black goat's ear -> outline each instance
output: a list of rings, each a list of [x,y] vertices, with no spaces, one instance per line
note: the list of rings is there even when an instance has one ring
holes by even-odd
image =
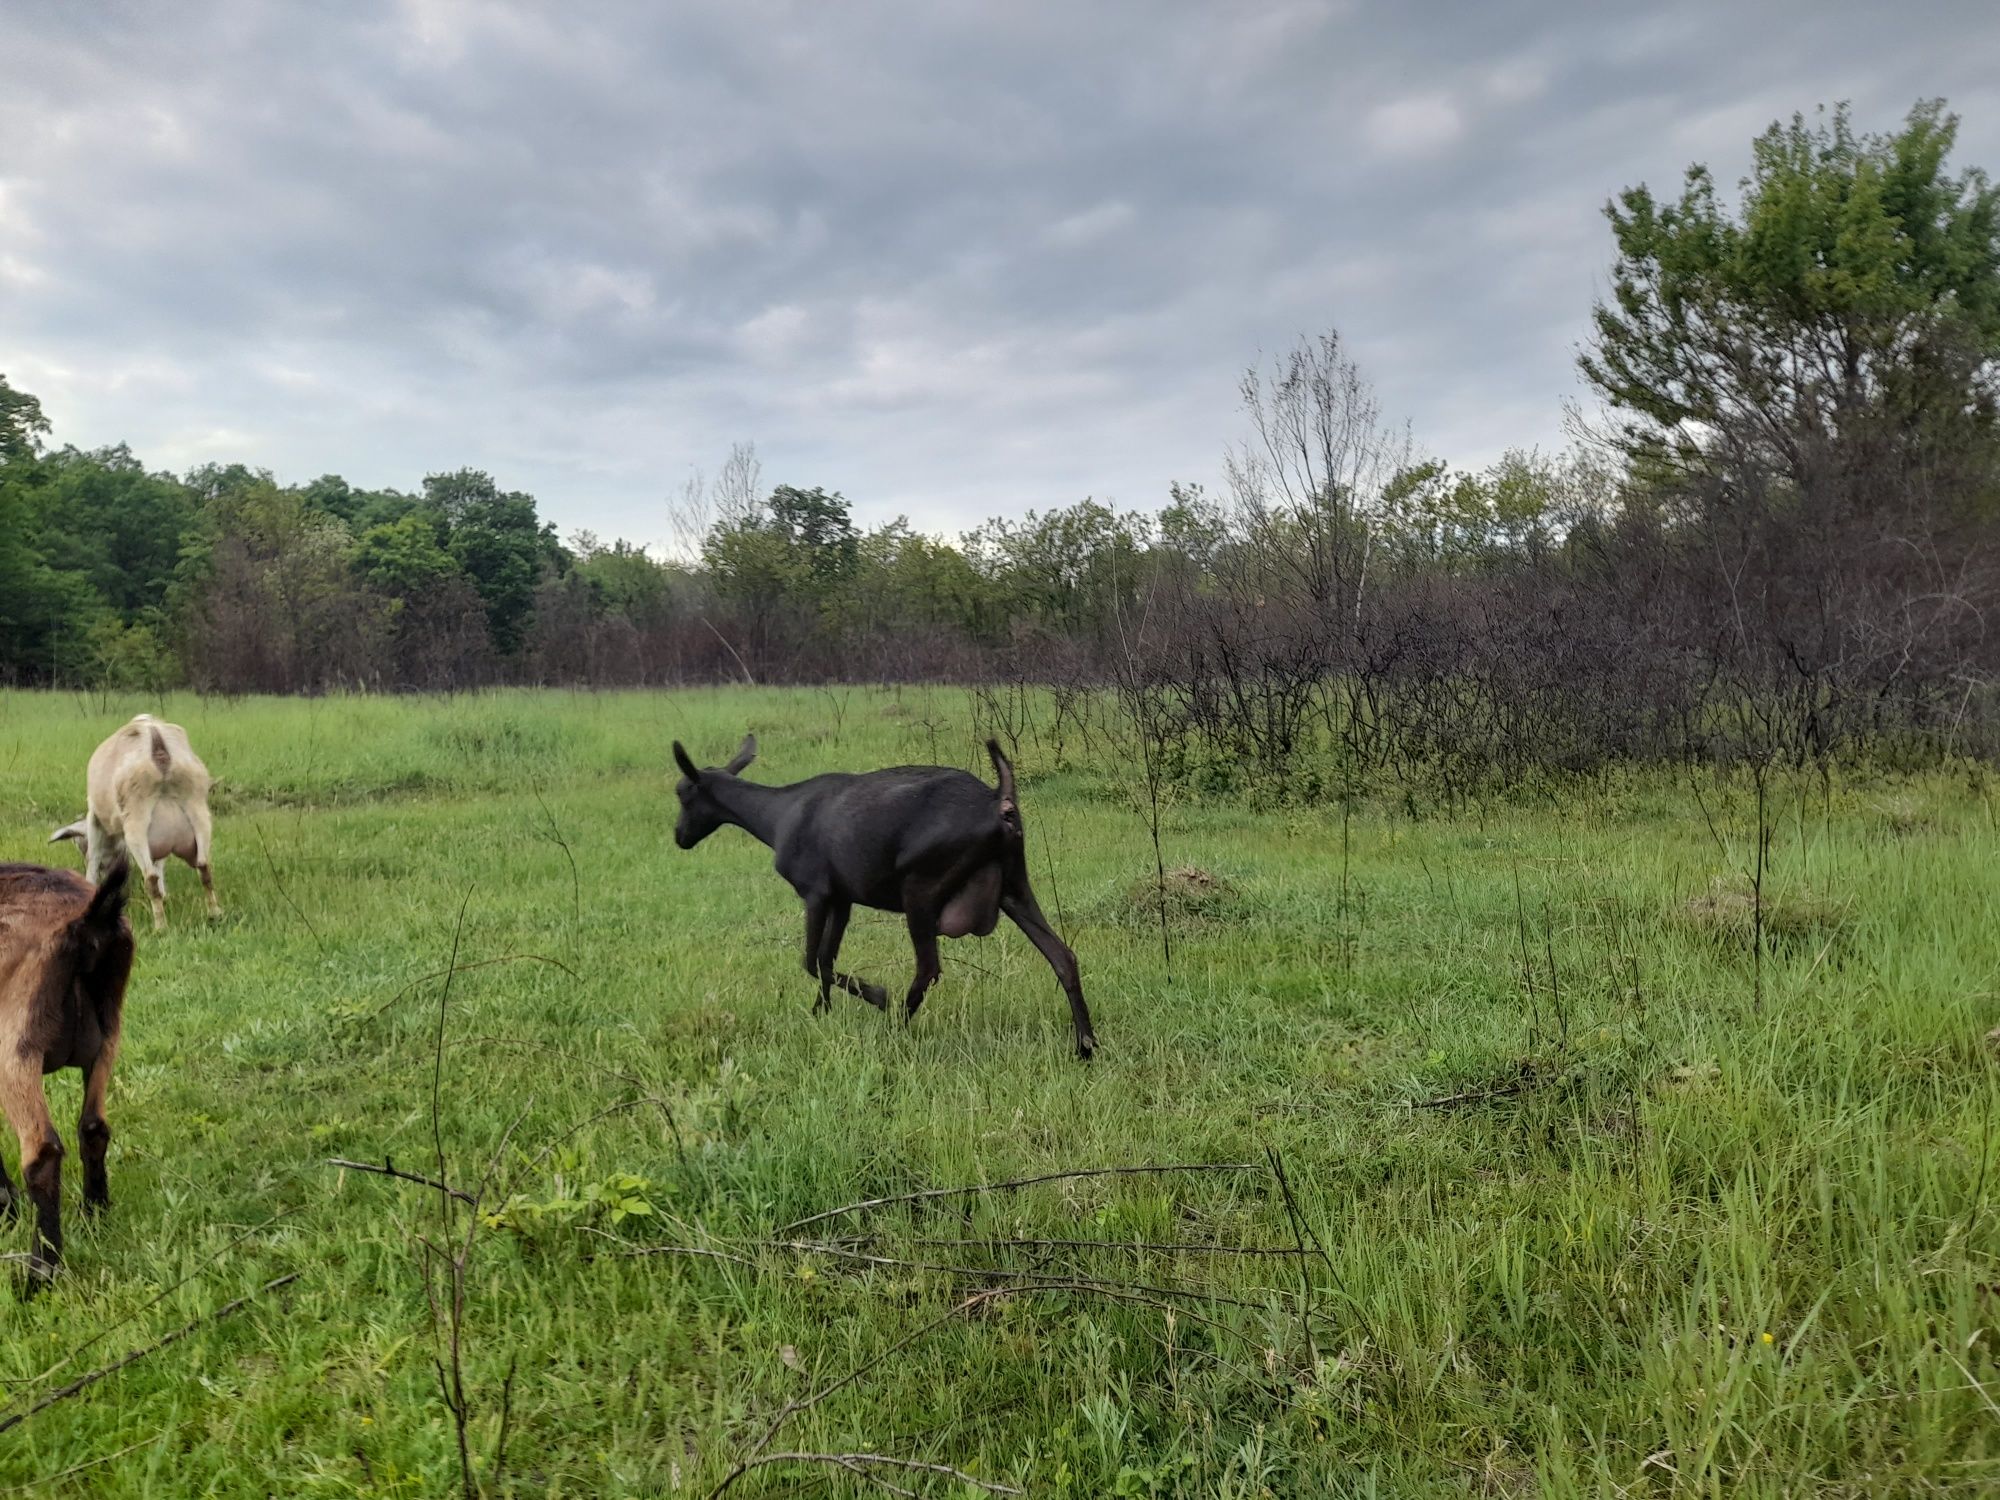
[[[744,738],[737,752],[724,768],[730,774],[738,774],[756,758],[758,748],[754,733],[748,733]]]
[[[684,775],[690,781],[699,782],[702,773],[693,763],[681,743],[676,739],[672,746],[673,757]]]

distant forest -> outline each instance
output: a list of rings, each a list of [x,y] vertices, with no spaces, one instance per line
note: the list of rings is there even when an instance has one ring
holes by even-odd
[[[2000,747],[2000,198],[1980,171],[1947,169],[1957,122],[1934,100],[1886,135],[1858,134],[1841,108],[1775,125],[1754,143],[1752,172],[1729,202],[1700,166],[1668,197],[1634,187],[1608,203],[1611,295],[1595,308],[1580,373],[1607,416],[1561,455],[1518,452],[1477,473],[1430,458],[1385,416],[1336,334],[1308,339],[1243,379],[1244,441],[1228,454],[1220,491],[1176,484],[1156,512],[1117,511],[1094,501],[988,523],[947,543],[897,521],[862,531],[840,492],[764,482],[754,450],[739,445],[718,473],[662,500],[676,558],[580,532],[560,539],[529,496],[473,469],[431,473],[414,492],[360,490],[334,475],[292,486],[238,464],[152,472],[130,450],[55,447],[38,401],[0,378],[0,682],[282,693],[461,689],[504,682],[609,686],[738,681],[950,681],[1110,693],[1179,766],[1228,760],[1280,775],[1311,755],[1476,783],[1491,777],[1687,755],[1811,756],[1861,744],[1899,755],[1987,754]]]

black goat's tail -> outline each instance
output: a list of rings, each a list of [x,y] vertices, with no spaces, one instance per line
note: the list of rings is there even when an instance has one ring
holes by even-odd
[[[1018,828],[1020,821],[1013,767],[999,746],[997,739],[989,738],[986,745],[998,778],[1000,799],[999,810],[1002,822]]]

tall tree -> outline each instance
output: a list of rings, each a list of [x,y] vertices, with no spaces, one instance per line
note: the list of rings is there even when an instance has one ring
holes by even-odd
[[[1678,200],[1660,201],[1644,186],[1629,189],[1606,208],[1618,249],[1611,302],[1600,304],[1581,371],[1620,413],[1619,439],[1643,472],[1721,481],[1725,495],[1774,479],[1810,501],[1880,504],[1891,489],[1931,483],[1993,438],[2000,373],[2000,197],[1980,171],[1946,172],[1958,122],[1933,100],[1916,106],[1896,134],[1857,136],[1845,108],[1772,126],[1755,143],[1737,214],[1723,208],[1707,167],[1691,166]]]

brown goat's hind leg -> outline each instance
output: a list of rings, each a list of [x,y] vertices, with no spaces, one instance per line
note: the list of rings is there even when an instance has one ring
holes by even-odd
[[[19,1140],[25,1187],[36,1208],[37,1234],[29,1270],[28,1289],[31,1294],[39,1282],[51,1279],[60,1265],[62,1250],[60,1218],[60,1167],[63,1149],[49,1115],[38,1069],[32,1068],[17,1055],[0,1061],[0,1103]]]
[[[1073,1022],[1077,1057],[1086,1060],[1092,1058],[1096,1040],[1081,986],[1079,970],[1073,952],[1048,924],[1031,892],[1011,882],[1001,898],[1002,909],[1028,937],[1050,964],[1069,999]]]
[[[87,1072],[78,1130],[84,1178],[83,1205],[87,1213],[97,1213],[109,1207],[108,1178],[106,1168],[106,1155],[111,1132],[104,1114],[103,1106],[117,1046],[116,1037],[108,1040]]]

